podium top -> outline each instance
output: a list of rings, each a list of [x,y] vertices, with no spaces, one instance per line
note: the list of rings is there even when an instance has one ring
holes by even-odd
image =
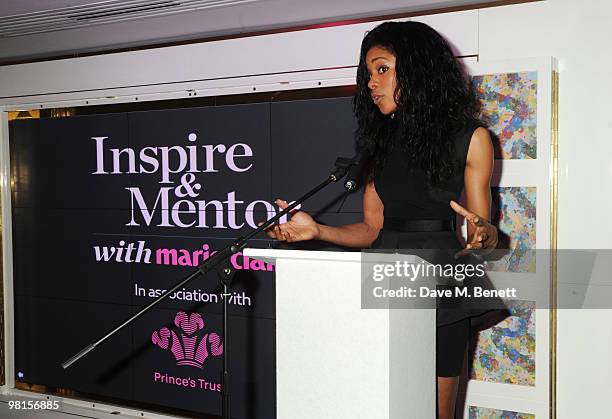
[[[244,255],[252,258],[261,260],[274,265],[277,259],[311,260],[324,261],[361,262],[361,252],[347,252],[325,251],[294,250],[264,249],[246,248],[242,251]]]

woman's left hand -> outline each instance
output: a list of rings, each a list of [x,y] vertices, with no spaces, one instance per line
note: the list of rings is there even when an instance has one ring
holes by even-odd
[[[465,248],[455,254],[455,259],[471,253],[478,255],[484,255],[490,253],[496,248],[498,241],[498,231],[496,227],[483,218],[461,206],[456,201],[451,201],[450,205],[454,211],[465,218],[472,227],[473,231],[472,240],[467,244]]]

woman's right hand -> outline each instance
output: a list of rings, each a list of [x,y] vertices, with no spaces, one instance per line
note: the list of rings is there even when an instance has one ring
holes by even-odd
[[[289,221],[285,223],[272,225],[266,231],[269,237],[278,240],[283,240],[289,242],[294,242],[317,239],[319,235],[319,226],[315,220],[310,215],[303,211],[297,210],[292,210],[290,213],[291,217]],[[274,202],[282,209],[287,208],[289,204],[286,201],[278,199]]]

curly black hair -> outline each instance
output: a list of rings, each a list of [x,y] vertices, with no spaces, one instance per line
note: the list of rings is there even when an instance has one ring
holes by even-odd
[[[450,177],[456,165],[454,154],[453,134],[472,121],[478,122],[478,102],[472,86],[445,39],[428,25],[417,22],[384,22],[368,32],[362,41],[359,65],[357,71],[357,88],[353,101],[353,110],[357,119],[358,127],[355,135],[358,148],[367,150],[372,156],[368,179],[372,180],[382,167],[387,155],[397,146],[403,148],[412,163],[420,165],[427,175],[431,185],[438,185]],[[398,106],[392,118],[381,113],[373,102],[368,86],[369,76],[365,60],[367,52],[374,46],[383,47],[396,57],[396,82],[395,99]]]

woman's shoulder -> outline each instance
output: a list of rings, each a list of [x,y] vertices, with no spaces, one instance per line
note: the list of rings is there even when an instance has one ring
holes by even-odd
[[[459,160],[465,162],[469,148],[473,138],[488,135],[488,131],[483,123],[478,120],[468,120],[458,125],[454,132],[455,140],[454,142],[457,156]]]
[[[481,126],[476,128],[472,133],[469,144],[466,156],[466,163],[470,165],[470,161],[487,162],[493,159],[493,146],[491,136],[488,129]]]
[[[456,133],[458,136],[465,137],[469,140],[476,130],[482,128],[486,130],[486,125],[482,121],[475,119],[470,119],[457,124]]]

